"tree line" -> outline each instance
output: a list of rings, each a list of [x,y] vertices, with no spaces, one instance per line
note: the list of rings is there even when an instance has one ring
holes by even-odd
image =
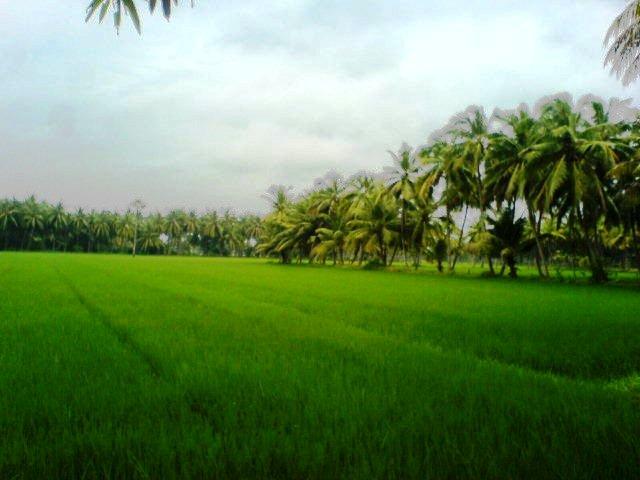
[[[628,101],[604,101],[588,94],[574,103],[567,93],[541,99],[532,109],[523,104],[511,111],[496,110],[490,117],[475,105],[454,116],[443,128],[433,133],[425,145],[414,149],[405,144],[390,156],[392,161],[381,173],[359,173],[346,180],[336,173],[330,173],[305,192],[294,197],[290,188],[274,185],[266,195],[272,210],[265,216],[186,212],[178,209],[165,214],[145,214],[139,203],[126,212],[68,211],[60,204],[54,205],[31,198],[0,200],[0,248],[7,250],[46,250],[59,251],[276,257],[285,264],[294,261],[345,263],[386,266],[398,262],[417,267],[425,260],[436,262],[439,271],[454,272],[461,258],[479,260],[487,266],[488,274],[517,276],[519,261],[534,263],[541,278],[550,276],[550,267],[587,268],[595,281],[606,281],[609,268],[640,268],[638,232],[640,221],[640,120]]]
[[[637,111],[626,101],[604,101],[588,94],[574,104],[567,93],[541,99],[532,110],[524,104],[512,111],[496,111],[488,118],[481,107],[472,107],[453,117],[444,128],[434,133],[427,145],[413,149],[406,144],[391,154],[392,164],[380,174],[359,174],[346,181],[338,175],[329,176],[303,195],[294,198],[288,188],[274,186],[268,196],[273,210],[264,218],[257,253],[279,257],[283,263],[305,260],[378,264],[384,266],[399,261],[418,267],[424,258],[437,262],[439,271],[454,271],[461,256],[477,258],[486,263],[489,275],[506,274],[517,277],[517,261],[530,258],[541,277],[549,277],[550,264],[589,269],[594,281],[606,281],[609,267],[640,267],[638,228],[640,221],[640,124]]]
[[[160,254],[243,256],[253,256],[261,224],[260,217],[253,215],[237,216],[227,211],[221,215],[214,211],[203,214],[174,210],[165,215],[158,213],[143,216],[141,207],[133,208],[122,214],[108,211],[95,211],[85,212],[82,208],[70,213],[62,204],[53,205],[32,196],[23,201],[12,199],[0,200],[0,248],[7,250],[43,250],[73,252],[131,253]]]

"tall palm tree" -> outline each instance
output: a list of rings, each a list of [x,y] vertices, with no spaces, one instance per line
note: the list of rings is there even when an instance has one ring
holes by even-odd
[[[387,265],[390,257],[389,248],[397,237],[399,229],[397,210],[397,204],[394,197],[390,195],[386,189],[378,188],[371,193],[353,213],[355,219],[348,221],[348,226],[351,230],[348,236],[348,241],[362,244],[362,252],[375,255],[383,266]]]
[[[197,245],[198,241],[199,230],[200,224],[200,219],[195,211],[191,210],[189,213],[184,216],[184,231],[187,236],[187,241],[189,245],[193,246]]]
[[[48,220],[48,224],[50,231],[51,243],[55,252],[56,248],[56,243],[63,243],[66,251],[67,240],[66,242],[66,231],[69,221],[69,217],[62,204],[59,203],[49,211]]]
[[[594,281],[602,281],[608,279],[602,260],[598,231],[598,222],[608,209],[616,207],[610,194],[610,178],[608,173],[615,165],[624,147],[624,143],[616,139],[617,127],[607,122],[601,107],[596,107],[597,114],[592,125],[573,110],[567,102],[558,100],[545,107],[541,121],[545,126],[546,132],[544,138],[530,149],[527,155],[532,168],[542,173],[542,180],[537,198],[544,199],[546,210],[556,206],[558,221],[567,215],[571,238],[575,245],[577,234],[581,234],[585,245]]]
[[[462,150],[461,157],[471,173],[472,187],[466,200],[469,205],[479,210],[479,217],[475,228],[476,232],[484,232],[486,228],[487,214],[491,200],[489,192],[485,185],[486,181],[485,163],[487,148],[490,142],[491,135],[489,134],[488,121],[482,109],[473,106],[468,108],[458,122],[459,128],[453,131],[462,143]],[[494,275],[492,257],[489,253],[487,258],[490,274]]]
[[[18,226],[18,218],[19,211],[15,201],[3,200],[0,204],[0,228],[2,231],[4,238],[4,245],[3,249],[7,250],[8,248],[10,232],[10,228]]]
[[[129,211],[123,215],[116,218],[115,225],[115,237],[114,241],[117,247],[122,250],[127,250],[130,243],[135,256],[135,244],[137,233],[137,219],[135,213]]]
[[[410,242],[414,257],[414,267],[419,268],[422,252],[433,246],[438,237],[441,235],[441,224],[434,217],[437,206],[431,195],[417,195],[411,204],[411,208],[408,212],[408,219],[409,229],[411,233]]]
[[[139,234],[139,243],[141,251],[147,253],[159,252],[162,251],[163,243],[160,237],[162,233],[162,217],[159,215],[155,215],[142,223]]]
[[[75,243],[75,248],[79,248],[88,251],[89,247],[81,248],[82,241],[84,238],[88,244],[91,237],[89,219],[81,207],[71,216],[70,223],[70,227],[73,233],[73,240]]]
[[[440,191],[439,202],[445,209],[445,214],[442,220],[445,226],[445,235],[447,247],[447,262],[449,271],[454,272],[460,250],[457,246],[461,244],[465,229],[472,194],[474,186],[473,173],[462,154],[462,145],[455,143],[448,143],[444,141],[438,141],[433,145],[424,149],[421,154],[422,160],[428,170],[425,180],[420,183],[419,195],[424,196],[435,189]],[[455,243],[452,237],[456,228],[453,214],[460,209],[464,210],[461,228],[458,229],[460,235]]]
[[[89,217],[90,229],[92,237],[95,243],[96,251],[100,251],[102,246],[109,246],[109,241],[111,238],[113,230],[112,223],[112,219],[110,213],[105,211],[99,213],[95,212],[92,212]]]
[[[413,149],[404,142],[397,153],[389,151],[393,161],[393,165],[385,168],[386,186],[389,192],[393,194],[400,203],[400,243],[405,263],[407,263],[406,232],[406,218],[409,205],[415,194],[414,187],[415,183],[421,172],[421,165]]]
[[[288,215],[292,207],[291,192],[291,187],[287,187],[282,185],[272,185],[263,196],[269,203],[271,207],[271,213],[264,218],[264,226],[260,241],[257,247],[258,253],[267,255],[276,254],[279,256],[282,263],[289,263],[291,260],[291,255],[290,241],[283,241],[283,237],[288,236],[284,232],[290,228],[287,225],[288,219]]]
[[[174,249],[176,253],[182,253],[182,244],[185,227],[185,213],[180,210],[172,210],[165,218],[165,231],[169,238],[169,245]]]
[[[631,242],[637,268],[640,272],[640,243],[638,239],[638,232],[640,225],[640,132],[636,131],[640,125],[634,125],[633,132],[631,136],[626,139],[629,143],[632,153],[616,165],[609,174],[616,180],[616,189],[614,196],[618,211],[620,212],[621,223],[625,231],[630,232]]]
[[[24,234],[22,243],[22,247],[24,250],[26,242],[26,249],[30,250],[33,242],[36,238],[36,233],[41,233],[44,228],[45,221],[45,217],[42,206],[36,201],[35,197],[31,196],[23,203],[21,211],[21,217],[22,225],[24,228]]]
[[[134,227],[132,247],[132,256],[135,257],[136,256],[138,232],[142,217],[143,211],[146,207],[146,205],[143,200],[138,198],[131,203],[130,207],[133,211],[134,219]]]
[[[487,189],[493,196],[497,204],[508,203],[508,208],[514,209],[516,199],[521,199],[525,202],[528,220],[535,239],[536,247],[536,264],[540,277],[549,277],[546,255],[542,245],[540,231],[544,214],[544,202],[536,199],[537,190],[541,181],[541,176],[539,168],[531,168],[526,156],[530,148],[541,140],[544,130],[541,124],[537,121],[526,111],[522,111],[497,118],[511,130],[509,134],[496,135],[491,140],[488,151],[487,164]]]

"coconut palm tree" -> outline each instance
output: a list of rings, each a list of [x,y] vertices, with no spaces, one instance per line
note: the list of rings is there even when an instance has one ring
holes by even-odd
[[[143,200],[138,198],[133,201],[130,206],[133,212],[134,218],[134,226],[132,246],[132,256],[135,257],[136,256],[137,244],[138,231],[140,226],[141,221],[143,212],[146,207],[146,205]]]
[[[286,187],[282,185],[272,185],[263,196],[269,203],[271,207],[271,213],[265,217],[263,224],[264,228],[257,248],[258,253],[266,255],[276,254],[279,256],[282,263],[289,263],[291,259],[291,241],[283,241],[287,235],[282,233],[287,229],[288,216],[293,204],[290,197],[291,193],[291,187]]]
[[[426,190],[416,186],[415,190],[425,193],[414,196],[413,200],[410,204],[411,207],[408,212],[408,219],[409,229],[411,233],[410,238],[410,243],[414,258],[414,267],[419,268],[422,253],[432,246],[442,233],[441,223],[433,216],[438,206],[432,197],[433,189]],[[421,182],[428,181],[427,177],[422,177]]]
[[[575,244],[579,232],[586,249],[594,281],[605,281],[607,276],[602,259],[597,228],[599,220],[610,209],[616,209],[612,198],[609,172],[615,165],[624,149],[624,143],[616,138],[617,126],[605,122],[601,110],[592,124],[573,111],[567,102],[558,100],[545,107],[541,120],[546,130],[544,138],[530,149],[527,155],[531,169],[541,173],[542,179],[537,197],[544,200],[545,208],[549,211],[553,206],[557,209],[556,216],[559,221],[567,215],[571,239]]]
[[[126,250],[130,244],[135,257],[135,241],[137,241],[137,225],[138,221],[136,217],[135,213],[129,211],[115,219],[115,232],[114,243],[117,248],[121,250]]]
[[[164,245],[160,237],[162,233],[162,219],[160,215],[156,215],[143,222],[140,228],[139,237],[139,244],[142,252],[149,253],[161,252]]]
[[[341,217],[329,227],[320,227],[315,231],[318,238],[318,242],[313,248],[310,253],[312,258],[317,258],[324,260],[329,253],[333,256],[333,264],[339,261],[342,265],[344,262],[344,253],[348,231],[345,218]]]
[[[49,211],[47,221],[49,229],[49,234],[54,252],[56,249],[57,242],[64,245],[64,249],[66,250],[67,240],[67,233],[66,229],[69,222],[69,217],[62,204],[59,203]]]
[[[109,247],[109,242],[112,237],[113,228],[111,215],[110,212],[103,211],[99,213],[93,211],[89,217],[90,230],[92,238],[95,243],[95,247],[98,252],[101,250],[101,246],[105,246]]]
[[[511,130],[510,134],[502,134],[494,136],[491,140],[487,157],[487,188],[498,205],[507,202],[510,209],[514,209],[516,200],[520,199],[525,202],[528,220],[536,242],[536,264],[540,277],[549,277],[546,255],[542,245],[540,231],[544,214],[544,203],[536,197],[542,179],[540,170],[527,162],[527,154],[532,146],[541,141],[544,131],[541,124],[537,121],[526,111],[519,111],[497,119]]]
[[[38,240],[41,238],[37,234],[42,233],[46,221],[42,206],[36,200],[34,196],[30,196],[22,205],[21,212],[21,221],[24,232],[22,243],[22,249],[30,250],[34,240]]]
[[[191,246],[196,246],[198,242],[200,223],[200,219],[195,211],[191,210],[183,218],[184,231],[187,238],[187,244]]]
[[[419,196],[424,196],[435,190],[440,190],[438,203],[445,207],[445,214],[442,220],[445,227],[445,236],[447,247],[447,255],[448,271],[454,272],[460,250],[453,245],[461,245],[465,230],[473,187],[473,173],[463,158],[461,145],[438,141],[432,146],[422,150],[421,157],[428,171],[424,180],[420,182]],[[453,216],[454,212],[464,210],[461,228],[457,229]],[[456,230],[460,233],[457,241],[453,241],[452,236]]]
[[[91,235],[90,230],[89,219],[81,207],[71,216],[69,224],[73,239],[76,248],[88,251],[89,247],[82,247],[83,240],[88,244]]]
[[[3,200],[0,204],[0,228],[2,231],[4,239],[4,250],[8,249],[11,228],[18,226],[19,210],[16,204],[15,200]]]
[[[614,197],[624,231],[629,232],[633,252],[635,257],[636,267],[640,272],[640,246],[638,238],[638,231],[640,227],[640,139],[639,132],[635,132],[636,126],[634,132],[627,140],[633,153],[621,161],[611,170],[610,174],[616,181],[616,188]]]
[[[406,232],[407,234],[406,223],[407,209],[415,194],[414,187],[415,183],[421,172],[421,165],[413,149],[404,142],[398,152],[388,152],[392,158],[394,164],[390,167],[385,167],[385,182],[387,189],[400,203],[400,243],[405,263],[407,263]]]
[[[447,256],[447,242],[442,238],[436,238],[434,244],[427,250],[429,257],[430,257],[437,262],[437,266],[438,272],[442,273],[444,269],[443,268],[443,263]]]
[[[263,229],[261,217],[254,215],[250,215],[241,219],[242,225],[245,248],[247,255],[253,255],[255,247],[261,236]]]
[[[129,16],[138,33],[141,34],[142,28],[136,0],[92,0],[87,7],[86,12],[86,20],[87,22],[97,14],[100,23],[103,21],[107,14],[112,13],[115,27],[118,32],[122,22],[123,15]],[[151,14],[153,13],[158,5],[161,4],[164,16],[168,21],[171,15],[172,5],[178,5],[178,0],[147,0]],[[192,7],[195,1],[191,0]]]
[[[380,263],[385,267],[394,256],[389,254],[389,249],[397,238],[399,231],[398,211],[396,199],[384,188],[376,188],[353,212],[354,219],[348,222],[348,226],[351,230],[348,235],[348,243],[362,243],[362,252],[376,256]]]
[[[503,261],[502,275],[504,271],[504,266],[508,266],[509,270],[509,276],[513,278],[517,278],[517,273],[516,260],[518,255],[523,252],[530,250],[532,245],[531,241],[526,240],[524,236],[526,220],[522,218],[515,219],[515,208],[509,207],[501,212],[497,219],[488,219],[491,226],[488,232],[492,239],[492,245],[499,254]]]
[[[616,17],[606,33],[604,41],[604,45],[607,50],[604,61],[604,65],[609,67],[611,72],[626,86],[637,79],[640,74],[640,43],[638,39],[640,38],[640,0],[634,0],[629,2],[620,14]]]
[[[172,210],[165,218],[165,232],[169,238],[169,247],[172,248],[175,253],[182,253],[182,246],[185,229],[185,213],[181,210]]]

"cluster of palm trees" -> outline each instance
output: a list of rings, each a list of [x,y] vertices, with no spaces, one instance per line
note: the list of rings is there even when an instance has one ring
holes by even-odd
[[[336,173],[318,181],[313,189],[296,198],[284,187],[273,187],[269,195],[273,211],[264,219],[258,252],[278,257],[285,263],[297,260],[390,264],[399,261],[418,266],[425,257],[437,262],[439,270],[454,271],[460,256],[477,259],[486,264],[489,273],[517,275],[517,260],[531,260],[541,276],[548,277],[550,264],[589,268],[594,281],[605,281],[610,266],[640,266],[638,231],[640,224],[640,126],[638,112],[625,101],[612,100],[606,103],[588,94],[575,103],[566,93],[541,99],[531,110],[525,104],[512,111],[496,111],[488,118],[481,107],[470,107],[432,135],[427,145],[414,149],[404,144],[392,157],[393,165],[380,174],[359,174],[346,181]]]
[[[256,242],[260,234],[261,218],[252,215],[236,216],[228,212],[221,215],[214,211],[199,215],[195,212],[174,210],[163,216],[159,213],[143,216],[141,209],[132,209],[122,214],[107,211],[97,212],[85,212],[81,209],[70,213],[60,204],[54,205],[38,201],[32,196],[23,201],[12,199],[0,200],[0,250],[40,250],[86,252],[109,252],[159,254],[246,256],[254,254]]]

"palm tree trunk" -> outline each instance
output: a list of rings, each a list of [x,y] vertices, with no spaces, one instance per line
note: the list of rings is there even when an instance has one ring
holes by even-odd
[[[631,227],[632,239],[632,243],[636,265],[639,275],[640,273],[640,252],[638,246],[638,241],[636,227],[636,208],[634,207],[632,211]]]
[[[451,252],[451,222],[450,209],[448,205],[446,207],[447,231],[446,229],[447,259],[447,264],[450,271],[453,271],[452,265]]]
[[[575,212],[572,206],[569,218],[569,227],[571,243],[571,263],[573,275],[573,279],[576,279],[576,252],[575,229]]]
[[[597,238],[598,233],[595,225],[593,229],[594,236],[594,240],[593,242],[590,236],[590,229],[583,214],[582,215],[578,209],[578,219],[583,232],[585,244],[587,250],[590,268],[593,282],[600,283],[604,282],[608,280],[608,276],[602,260],[602,256],[598,249]]]
[[[463,237],[464,233],[464,227],[465,229],[468,213],[468,205],[465,205],[465,211],[461,228],[458,240],[458,247],[455,252],[452,265],[450,267],[450,272],[454,272],[455,268],[459,255],[460,249],[459,247]]]
[[[134,228],[134,234],[132,252],[132,256],[135,257],[136,255],[137,236],[137,223]]]
[[[503,259],[500,271],[499,276],[503,276],[507,265],[504,259]]]
[[[359,241],[356,245],[356,250],[355,248],[354,254],[352,258],[350,263],[353,264],[358,258],[358,257],[360,250],[361,249]]]
[[[397,253],[398,247],[399,246],[395,245],[394,250],[393,250],[391,258],[389,262],[389,265],[392,265],[394,261],[395,257]]]
[[[383,235],[380,233],[376,233],[378,243],[379,255],[380,259],[384,266],[388,265],[387,264],[387,255],[386,248],[384,242]]]
[[[401,246],[404,258],[405,264],[408,264],[407,257],[407,253],[405,241],[406,214],[406,204],[404,198],[402,202],[401,223]],[[394,254],[395,257],[395,251]]]
[[[30,250],[31,248],[33,238],[33,234],[34,230],[33,228],[29,231],[27,245],[27,250]]]
[[[536,245],[536,253],[535,258],[536,264],[540,277],[548,277],[549,275],[545,256],[540,239],[540,227],[542,218],[542,214],[540,214],[540,220],[536,221],[535,215],[530,205],[527,206],[529,221],[533,232]]]
[[[517,274],[516,261],[515,257],[510,257],[507,261],[509,268],[509,276],[514,279],[517,278]]]
[[[490,274],[493,276],[495,275],[495,272],[491,255],[489,254],[487,257]]]

